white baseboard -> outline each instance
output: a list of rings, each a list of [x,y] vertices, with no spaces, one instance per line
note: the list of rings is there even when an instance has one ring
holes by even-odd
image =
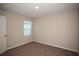
[[[36,42],[48,45],[56,47],[67,50],[71,51],[76,52],[78,53],[79,51],[78,50],[74,50],[69,48],[59,46],[50,44],[48,43],[46,43],[42,41],[43,42],[39,41],[34,41]]]
[[[4,51],[0,51],[0,54],[4,53],[6,50]]]
[[[7,50],[20,46],[31,42],[33,41],[27,41],[29,42],[25,42],[21,44],[15,46],[9,47],[8,46]]]
[[[70,49],[70,48],[61,47],[61,46],[54,45],[47,43],[46,43],[42,41],[43,42],[39,41],[34,41],[35,42],[36,42],[48,45],[60,48],[68,50],[73,51],[78,53],[79,51]],[[27,42],[14,46],[10,47],[6,50],[10,49],[23,45],[29,43],[33,41],[27,41],[29,42]]]

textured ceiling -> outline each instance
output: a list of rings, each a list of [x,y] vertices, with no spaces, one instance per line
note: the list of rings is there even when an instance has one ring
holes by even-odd
[[[70,9],[77,8],[78,6],[77,5],[79,4],[73,4],[69,3],[71,4],[65,3],[66,4],[62,3],[4,3],[6,4],[3,3],[1,4],[0,5],[0,9],[3,10],[11,12],[20,14],[27,17],[31,17],[33,19],[41,17],[52,14],[58,12]],[[39,6],[39,10],[37,10],[36,11],[35,6]]]

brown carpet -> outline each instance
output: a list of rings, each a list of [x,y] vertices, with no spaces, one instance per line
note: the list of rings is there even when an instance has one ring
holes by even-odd
[[[77,56],[78,54],[74,52],[68,50],[62,49],[56,47],[50,46],[43,44],[35,42],[32,42],[27,44],[14,48],[9,50],[1,54],[1,56]]]

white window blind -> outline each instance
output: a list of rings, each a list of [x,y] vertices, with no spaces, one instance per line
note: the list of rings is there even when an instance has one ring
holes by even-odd
[[[26,21],[25,19],[24,24],[24,36],[31,36],[31,35],[32,23],[31,21]]]

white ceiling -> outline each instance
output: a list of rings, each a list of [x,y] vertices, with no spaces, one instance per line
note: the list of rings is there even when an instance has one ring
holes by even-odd
[[[79,4],[73,4],[69,3],[71,4],[65,3],[66,4],[62,3],[4,3],[6,4],[3,3],[1,4],[0,5],[1,10],[9,11],[12,12],[20,14],[27,17],[31,17],[33,19],[41,17],[52,14],[56,12],[57,12],[65,10],[72,9],[78,7],[77,5]],[[39,9],[37,10],[36,11],[35,6],[39,6]]]

